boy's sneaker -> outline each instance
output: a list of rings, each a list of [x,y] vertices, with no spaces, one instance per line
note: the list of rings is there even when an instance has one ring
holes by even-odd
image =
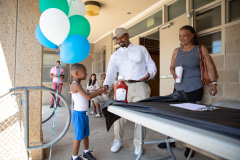
[[[76,160],[84,160],[81,156],[77,156],[79,157],[73,160]],[[73,158],[71,155],[71,160],[72,160],[74,159]]]
[[[96,158],[90,153],[93,152],[92,150],[86,153],[83,152],[83,157],[87,159],[88,160],[96,160]]]

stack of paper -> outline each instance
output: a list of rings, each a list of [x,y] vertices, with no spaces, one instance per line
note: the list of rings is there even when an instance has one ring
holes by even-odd
[[[203,109],[207,107],[205,105],[201,105],[192,103],[182,103],[178,104],[169,104],[172,106],[178,107],[190,110],[204,110],[206,109]]]

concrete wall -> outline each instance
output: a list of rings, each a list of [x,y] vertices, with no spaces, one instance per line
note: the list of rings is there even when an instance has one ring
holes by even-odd
[[[130,42],[132,42],[134,44],[139,45],[140,43],[140,37],[136,37],[130,40]]]
[[[1,16],[0,25],[0,80],[1,78],[0,89],[1,87],[0,94],[2,94],[3,93],[15,85],[15,80],[14,82],[15,76],[15,54],[16,54],[15,50],[16,44],[15,46],[16,38],[16,19],[17,5],[17,1],[13,0],[1,0],[0,5]]]
[[[226,53],[225,55],[217,56],[212,56],[218,70],[219,77],[218,82],[218,87],[217,85],[218,93],[214,96],[209,96],[209,87],[204,87],[204,94],[203,98],[202,103],[206,104],[210,104],[220,100],[240,100],[240,44],[240,24],[235,24],[237,25],[230,26],[225,28],[225,37]]]
[[[112,52],[112,48],[113,44],[112,38],[113,36],[111,32],[109,35],[105,36],[105,37],[94,44],[94,51],[96,51],[100,49],[102,49],[102,47],[106,46],[106,62],[105,67],[107,72],[108,61],[109,62]],[[100,78],[101,74],[95,74],[97,75],[97,79],[101,87],[101,82]]]
[[[8,75],[1,77],[1,85],[6,85],[5,89],[14,86],[41,86],[42,82],[42,78],[41,74],[42,70],[42,46],[38,42],[35,37],[35,29],[39,23],[39,19],[41,14],[39,8],[39,0],[1,0],[0,5],[1,15],[0,28],[1,26],[0,39],[1,46],[0,50],[1,62],[3,61],[5,63],[1,63],[1,75]],[[31,91],[29,95],[29,140],[30,146],[38,145],[42,144],[42,120],[41,116],[42,110],[42,97],[40,91]],[[43,159],[43,150],[30,151],[30,157],[35,160],[39,159]]]

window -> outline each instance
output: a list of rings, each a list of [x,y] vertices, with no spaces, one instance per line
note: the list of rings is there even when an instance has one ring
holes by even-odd
[[[100,73],[105,73],[105,58],[106,60],[105,56],[106,50],[104,46],[103,49],[98,50],[94,52],[93,53],[93,73],[97,74]]]
[[[209,3],[215,1],[213,0],[193,0],[193,9],[196,9],[201,7]]]
[[[168,21],[169,21],[185,13],[186,13],[186,0],[178,0],[178,1],[168,7]]]
[[[55,66],[56,65],[56,61],[59,61],[60,59],[60,58],[56,52],[52,51],[43,51],[43,72],[42,81],[43,83],[47,83],[52,82],[52,78],[50,78],[50,72],[51,68]],[[61,62],[61,65],[64,70],[65,79],[64,77],[63,82],[63,83],[65,82],[69,82],[69,64],[64,64],[66,63]]]
[[[154,14],[149,17],[146,18],[140,22],[131,27],[127,29],[129,34],[129,38],[131,38],[142,33],[158,26],[162,24],[162,10],[160,10],[160,11]]]
[[[203,36],[198,38],[200,44],[203,44],[208,49],[209,53],[215,53],[222,52],[222,45],[221,36],[221,32],[216,32],[218,33],[209,34],[211,35]]]
[[[235,21],[239,19],[240,19],[240,0],[233,0],[231,1],[230,2],[230,22]]]
[[[221,25],[221,8],[220,6],[218,7],[203,13],[196,16],[196,30],[197,32],[207,29]]]

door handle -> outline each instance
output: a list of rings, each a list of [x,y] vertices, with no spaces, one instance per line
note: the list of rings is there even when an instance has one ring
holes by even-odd
[[[161,75],[160,78],[161,79],[173,78],[173,75]]]

